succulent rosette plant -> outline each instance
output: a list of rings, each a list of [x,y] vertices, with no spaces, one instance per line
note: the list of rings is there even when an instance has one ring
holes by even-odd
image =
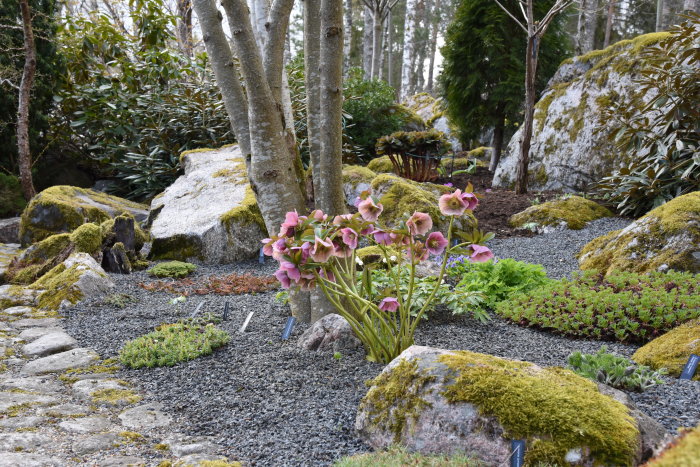
[[[450,220],[446,238],[440,231],[433,231],[433,221],[429,214],[418,212],[408,214],[394,227],[383,226],[379,219],[383,210],[382,204],[367,191],[356,202],[358,212],[331,217],[317,209],[307,216],[292,212],[288,212],[277,236],[263,240],[263,252],[280,263],[275,275],[284,288],[294,288],[306,291],[319,287],[336,309],[348,322],[367,350],[367,359],[387,364],[414,342],[415,329],[429,306],[444,276],[448,257],[453,254],[465,255],[473,262],[485,262],[493,257],[493,253],[483,243],[494,235],[485,235],[478,230],[473,211],[478,205],[478,198],[469,186],[464,191],[458,190],[442,196],[439,201],[440,212]],[[385,296],[378,304],[367,298],[372,297],[370,267],[363,267],[357,255],[358,245],[376,245],[382,253],[384,262],[389,265],[398,291],[400,274],[409,270],[409,291],[407,296]],[[412,295],[416,266],[432,256],[442,256],[441,265],[435,289],[417,313],[412,311]],[[463,231],[460,236],[468,240],[451,248],[454,219],[467,215],[474,231],[466,235]]]

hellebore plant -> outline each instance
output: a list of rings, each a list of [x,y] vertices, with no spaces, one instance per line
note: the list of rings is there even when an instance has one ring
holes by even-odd
[[[339,215],[331,218],[318,209],[306,217],[294,212],[288,212],[278,235],[264,240],[264,253],[278,261],[280,267],[274,274],[284,288],[296,288],[307,291],[319,287],[336,309],[348,322],[367,350],[367,360],[387,363],[413,344],[415,329],[433,300],[445,274],[447,260],[451,254],[465,254],[474,262],[486,262],[494,256],[488,248],[479,243],[491,237],[480,234],[466,237],[478,240],[449,247],[455,218],[467,215],[473,226],[478,225],[472,211],[478,206],[478,199],[469,185],[464,192],[457,190],[440,198],[439,205],[442,214],[450,218],[447,238],[440,232],[431,232],[434,223],[428,214],[419,211],[407,216],[394,228],[382,226],[378,219],[383,209],[381,204],[366,191],[357,201],[358,213]],[[362,263],[356,255],[357,246],[362,240],[379,248],[398,291],[401,272],[409,271],[409,290],[406,296],[385,296],[377,303],[371,300],[372,294],[369,266],[358,270]],[[417,313],[411,313],[416,267],[419,263],[428,259],[430,255],[443,255],[439,274],[434,289]]]

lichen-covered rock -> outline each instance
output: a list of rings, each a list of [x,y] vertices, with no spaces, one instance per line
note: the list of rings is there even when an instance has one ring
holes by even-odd
[[[67,259],[29,286],[29,289],[40,290],[44,291],[38,296],[38,305],[40,309],[54,311],[71,307],[80,301],[89,298],[95,298],[109,293],[115,285],[97,262],[88,253],[73,253]]]
[[[670,269],[700,273],[700,190],[676,198],[648,213],[625,228],[597,238],[587,244],[578,255],[580,268],[584,270],[596,269],[607,274],[615,270],[636,272],[663,271]]]
[[[355,425],[362,439],[376,449],[384,449],[395,443],[424,454],[464,452],[489,465],[506,465],[511,454],[510,439],[526,439],[525,465],[549,464],[566,466],[568,460],[577,459],[576,465],[636,465],[662,441],[665,430],[657,424],[646,437],[641,436],[635,410],[601,392],[596,384],[569,371],[558,367],[543,368],[533,364],[464,351],[449,351],[413,345],[390,363],[372,383],[367,395],[361,401]]]
[[[337,314],[331,313],[318,320],[302,334],[297,342],[297,346],[304,349],[314,351],[337,351],[350,350],[362,348],[361,342],[355,335],[349,323],[341,316]]]
[[[254,196],[247,181],[245,162],[238,146],[234,145],[215,149],[189,151],[180,156],[185,173],[162,193],[154,199],[151,205],[152,219],[151,233],[152,237],[151,257],[155,259],[172,259],[184,261],[197,261],[210,264],[229,263],[253,257],[258,253],[261,245],[260,240],[266,237],[266,229]]]
[[[679,377],[691,354],[700,355],[700,318],[676,327],[667,333],[651,341],[636,351],[632,358],[636,362],[641,365],[645,365],[655,369],[666,368],[671,376]],[[700,372],[695,373],[694,380],[700,381]]]
[[[342,171],[343,183],[343,189],[346,199],[346,203],[350,206],[354,206],[356,198],[359,197],[362,192],[370,189],[372,180],[376,177],[376,173],[367,167],[359,166],[345,166]]]
[[[122,214],[129,214],[140,222],[146,219],[148,214],[147,206],[93,190],[69,186],[53,186],[43,191],[33,198],[21,216],[20,233],[21,245],[26,246],[58,233],[71,232],[86,222],[101,223]]]
[[[372,159],[368,164],[366,168],[378,174],[381,173],[391,173],[394,171],[394,167],[389,157],[390,156],[383,156]]]
[[[647,467],[700,467],[700,425],[692,429],[688,430],[683,433],[664,451],[644,466]]]
[[[428,124],[433,128],[444,133],[446,138],[450,142],[452,150],[458,152],[463,150],[462,145],[457,135],[457,131],[450,122],[445,115],[442,115],[432,121]]]
[[[372,182],[372,192],[374,196],[378,197],[384,208],[380,218],[385,225],[394,226],[417,211],[423,212],[430,215],[434,224],[434,230],[439,230],[446,234],[450,219],[440,213],[438,202],[440,196],[451,191],[450,187],[428,183],[414,182],[391,174],[380,174]],[[455,222],[456,228],[466,228],[462,224],[462,219],[456,218]]]
[[[588,186],[627,162],[611,147],[610,136],[616,122],[604,120],[601,110],[608,107],[613,102],[625,105],[639,88],[634,81],[643,64],[640,58],[640,51],[666,37],[668,33],[653,33],[617,43],[604,50],[599,50],[565,61],[550,81],[548,87],[535,107],[535,118],[529,160],[529,185],[534,190],[547,190],[584,191]],[[510,188],[514,182],[522,135],[522,129],[515,133],[503,155],[494,175],[493,186]]]
[[[519,213],[514,214],[509,220],[509,224],[515,228],[521,228],[527,224],[537,224],[538,228],[551,227],[565,227],[574,230],[582,229],[588,222],[605,217],[609,217],[613,215],[608,209],[593,201],[577,196],[569,196],[564,198],[555,200],[532,206]]]
[[[424,121],[428,121],[435,113],[434,107],[437,100],[427,93],[420,93],[415,95],[408,97],[404,105],[413,111]]]

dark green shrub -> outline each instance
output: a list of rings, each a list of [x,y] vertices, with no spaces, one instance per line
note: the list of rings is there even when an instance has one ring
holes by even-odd
[[[119,353],[120,362],[124,365],[131,368],[172,366],[179,362],[188,361],[204,355],[212,354],[213,350],[224,345],[231,339],[228,333],[216,327],[211,323],[204,323],[200,321],[188,322],[182,321],[172,324],[164,324],[159,326],[152,332],[126,343]]]
[[[618,389],[633,391],[641,391],[658,384],[663,384],[661,377],[666,372],[660,371],[655,371],[645,366],[637,366],[629,359],[606,352],[607,348],[603,345],[596,354],[583,354],[578,351],[572,353],[568,358],[568,364],[575,373],[590,379]]]
[[[444,134],[444,133],[433,129],[425,131],[411,132],[395,132],[387,136],[383,136],[376,141],[376,156],[388,155],[394,167],[394,172],[402,177],[412,180],[421,182],[433,180],[438,177],[438,169],[442,158],[451,147]]]
[[[638,343],[646,342],[685,322],[700,316],[700,275],[673,271],[666,273],[652,273],[648,275],[624,272],[614,273],[606,277],[596,272],[583,273],[570,280],[553,281],[526,294],[520,294],[496,305],[496,313],[519,324],[536,327],[570,336]]]
[[[182,278],[187,276],[196,270],[197,266],[190,263],[178,261],[169,261],[167,262],[160,263],[148,270],[149,275],[161,278]]]
[[[0,173],[0,217],[9,217],[19,215],[27,204],[23,196],[19,180],[17,177]]]
[[[483,306],[491,309],[495,308],[496,304],[516,294],[527,292],[550,282],[547,276],[543,266],[518,261],[509,258],[500,260],[496,262],[492,261],[481,263],[470,262],[467,256],[455,256],[448,259],[447,270],[448,275],[459,280],[456,289],[467,291],[480,291],[485,295]]]
[[[611,133],[616,158],[621,155],[630,163],[602,180],[597,189],[606,197],[616,204],[623,214],[638,216],[678,196],[700,189],[700,65],[700,15],[691,14],[686,22],[671,29],[669,37],[652,46],[643,49],[639,61],[646,64],[637,81],[638,91],[630,102],[624,105],[614,104],[604,111],[607,120],[621,123],[618,129]]]

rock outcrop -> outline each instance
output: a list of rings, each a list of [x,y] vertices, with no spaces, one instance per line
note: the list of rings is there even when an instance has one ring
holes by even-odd
[[[567,196],[567,197],[532,206],[519,213],[514,214],[509,220],[511,227],[522,228],[528,224],[535,224],[535,228],[542,230],[557,228],[568,228],[574,230],[581,230],[588,222],[605,217],[609,217],[613,215],[608,209],[593,201],[577,196]]]
[[[696,467],[700,466],[700,425],[692,429],[686,430],[664,451],[658,456],[651,460],[645,467],[677,467],[681,466],[688,467]]]
[[[632,407],[628,398],[624,403],[601,392],[596,384],[567,370],[555,367],[543,368],[533,364],[464,351],[449,351],[413,345],[390,363],[372,383],[358,410],[355,426],[361,437],[375,449],[384,449],[393,444],[401,444],[411,451],[448,454],[462,452],[490,465],[508,465],[511,454],[511,439],[526,440],[525,464],[532,465],[542,463],[557,465],[637,465],[648,457],[663,441],[665,429]]]
[[[314,322],[312,326],[307,329],[298,340],[297,346],[304,349],[314,351],[340,351],[357,349],[362,347],[361,343],[354,333],[349,323],[341,316],[337,314],[331,313]]]
[[[148,206],[89,189],[67,186],[53,186],[43,191],[33,198],[22,214],[19,234],[22,245],[27,246],[55,234],[71,232],[84,223],[91,222],[98,224],[123,214],[129,214],[138,222],[144,221],[148,215]]]
[[[700,190],[678,197],[651,211],[625,228],[597,238],[587,244],[578,255],[581,270],[595,269],[607,273],[615,270],[641,272],[662,271],[670,269],[700,273]]]
[[[211,264],[229,263],[253,257],[258,253],[261,245],[260,240],[266,237],[266,229],[254,196],[247,181],[245,164],[239,148],[235,145],[212,150],[196,150],[183,153],[181,160],[185,173],[160,195],[154,199],[151,205],[151,227],[152,243],[151,256],[155,259],[172,259],[186,261],[195,261]]]
[[[345,166],[342,171],[343,183],[343,189],[345,196],[347,206],[355,206],[355,201],[360,195],[364,191],[370,190],[372,180],[378,175],[367,167],[359,166]]]
[[[617,43],[607,48],[565,61],[554,76],[536,106],[529,166],[529,184],[533,190],[551,190],[582,191],[627,162],[611,147],[610,138],[614,123],[604,119],[601,110],[610,106],[613,102],[625,105],[638,90],[634,80],[644,65],[639,55],[642,50],[666,37],[668,33],[653,33]],[[494,175],[493,186],[509,188],[513,185],[522,134],[520,129],[515,133],[503,155]]]
[[[651,341],[636,351],[632,358],[636,362],[641,365],[645,365],[655,369],[665,368],[671,376],[679,377],[688,359],[691,354],[700,355],[700,319],[696,319],[675,328],[663,335]],[[700,381],[700,370],[694,375],[693,380]]]

